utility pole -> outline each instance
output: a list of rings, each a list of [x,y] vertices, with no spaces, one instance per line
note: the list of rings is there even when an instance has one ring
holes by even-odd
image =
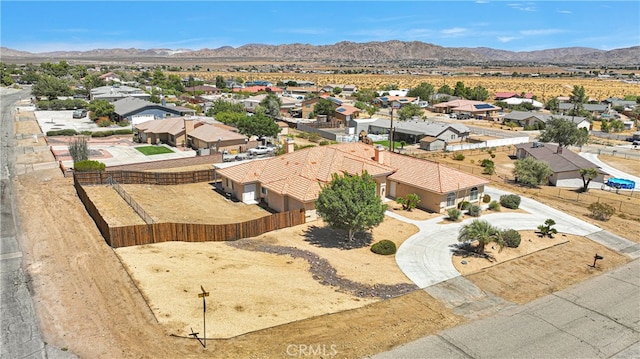
[[[390,111],[390,116],[391,120],[390,125],[389,140],[390,146],[389,144],[389,149],[392,153],[394,148],[393,133],[393,102]]]

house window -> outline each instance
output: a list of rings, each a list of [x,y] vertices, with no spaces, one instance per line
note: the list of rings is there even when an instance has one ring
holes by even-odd
[[[451,134],[450,139],[452,139],[452,140],[456,139],[456,135],[455,134]]]
[[[456,205],[455,204],[455,199],[456,197],[454,193],[449,193],[446,200],[447,202],[446,206],[448,207]]]
[[[478,189],[477,187],[473,187],[471,190],[470,195],[470,199],[471,201],[479,199],[478,198]]]
[[[268,188],[262,187],[261,188],[261,193],[266,196],[268,194],[267,189]]]

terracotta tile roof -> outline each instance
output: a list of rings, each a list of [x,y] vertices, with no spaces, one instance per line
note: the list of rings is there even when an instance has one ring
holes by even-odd
[[[141,123],[135,126],[136,129],[145,133],[152,133],[159,134],[166,133],[174,135],[181,134],[184,130],[184,117],[173,117],[164,119],[152,120]],[[194,127],[198,127],[204,124],[198,121],[194,123]]]
[[[394,180],[436,193],[443,193],[485,184],[490,181],[435,163],[386,151],[382,152],[383,164],[374,160],[375,150],[373,146],[357,142],[308,148],[273,158],[241,164],[216,170],[218,174],[239,183],[260,182],[263,187],[280,194],[290,196],[304,202],[314,201],[321,190],[321,184],[330,182],[333,174],[346,172],[353,174],[362,174],[365,170],[375,178],[388,176]]]
[[[335,111],[343,115],[351,115],[355,113],[359,113],[360,111],[361,110],[356,107],[352,106],[349,105],[343,104],[340,107],[336,108],[336,110]]]
[[[204,124],[194,129],[191,133],[188,133],[188,135],[197,139],[207,142],[214,142],[219,139],[224,140],[235,140],[244,139],[247,137],[234,131],[228,129],[229,126],[223,125],[222,126],[209,124]]]

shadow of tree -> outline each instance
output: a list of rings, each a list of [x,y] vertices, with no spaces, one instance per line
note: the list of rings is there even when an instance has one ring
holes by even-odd
[[[491,262],[495,262],[496,258],[486,252],[482,254],[476,252],[476,247],[468,243],[456,243],[450,245],[451,251],[453,256],[463,258],[477,258],[486,259]]]
[[[369,232],[359,232],[355,234],[353,241],[348,241],[348,232],[334,229],[328,226],[325,227],[311,226],[304,232],[305,241],[316,246],[326,248],[338,248],[347,250],[369,246],[373,240],[373,235]]]

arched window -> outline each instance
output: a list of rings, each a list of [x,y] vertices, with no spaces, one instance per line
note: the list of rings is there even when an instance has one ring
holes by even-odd
[[[448,207],[456,205],[455,204],[455,200],[456,198],[455,193],[449,193],[447,196],[447,202],[446,206]]]
[[[471,190],[470,195],[470,199],[471,201],[479,199],[478,198],[478,189],[477,187],[473,187]]]

